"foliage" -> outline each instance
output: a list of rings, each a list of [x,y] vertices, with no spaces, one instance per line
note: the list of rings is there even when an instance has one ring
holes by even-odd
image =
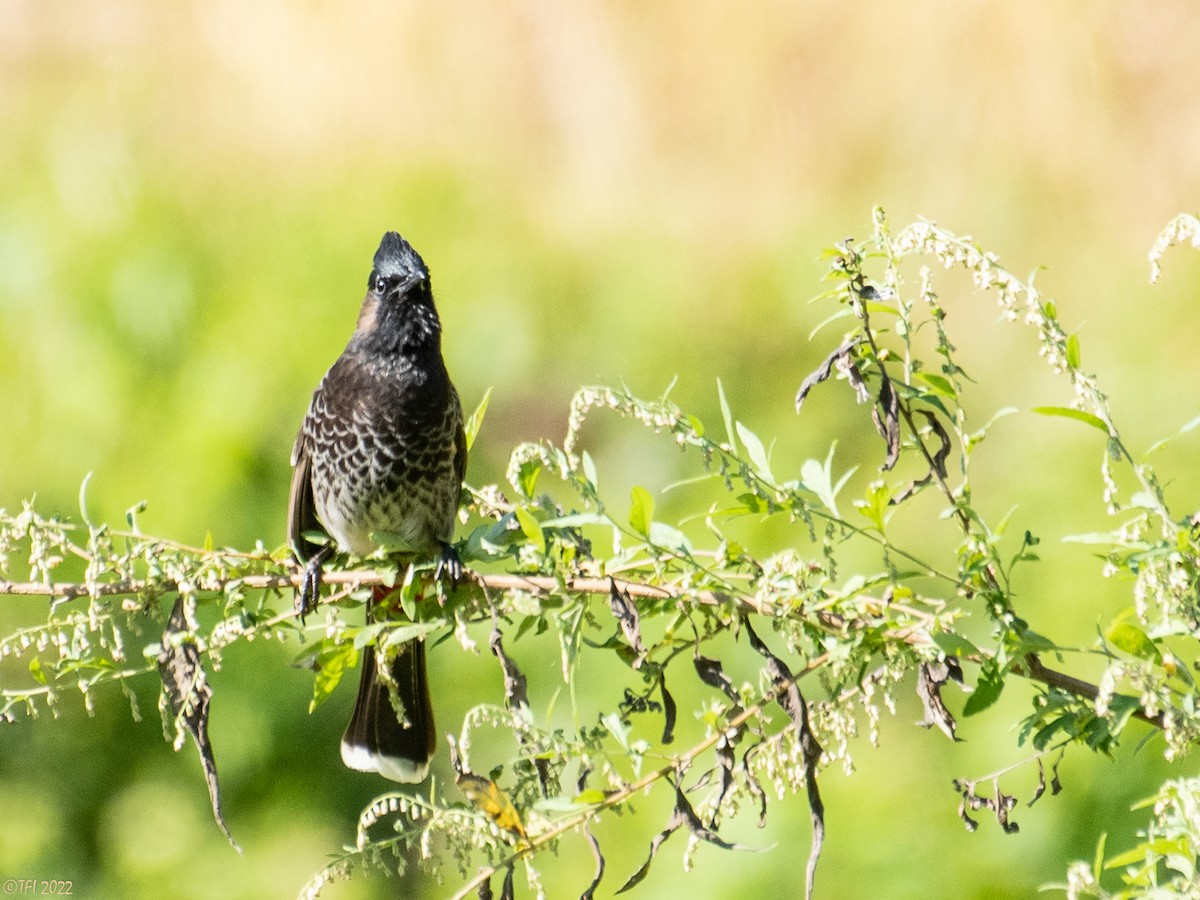
[[[313,706],[327,698],[369,642],[387,653],[409,639],[454,639],[464,652],[478,652],[470,627],[487,622],[506,702],[472,708],[450,746],[457,784],[379,796],[362,814],[354,843],[311,878],[305,897],[358,870],[402,869],[414,859],[445,877],[460,873],[459,895],[491,896],[493,877],[510,896],[519,865],[534,895],[544,896],[537,865],[543,851],[591,853],[595,875],[578,889],[589,898],[611,869],[591,826],[649,790],[666,794],[671,812],[641,868],[616,874],[622,892],[644,880],[661,846],[679,830],[688,836],[687,861],[700,844],[742,850],[720,832],[744,808],[764,822],[770,799],[804,794],[813,827],[807,877],[811,893],[825,831],[818,773],[834,762],[852,770],[852,743],[863,727],[874,744],[883,710],[894,711],[897,690],[916,689],[930,726],[956,741],[959,723],[941,694],[950,681],[972,683],[962,716],[987,714],[1015,678],[1032,686],[1032,704],[1016,730],[1021,759],[1041,774],[1031,802],[1059,788],[1058,761],[1074,747],[1112,754],[1136,719],[1155,729],[1170,760],[1186,754],[1197,742],[1197,519],[1172,513],[1150,457],[1165,441],[1136,456],[1120,433],[1098,379],[1083,367],[1080,340],[1062,326],[1056,305],[970,240],[921,221],[894,235],[880,210],[871,237],[828,249],[830,288],[818,299],[835,307],[820,331],[843,328],[821,366],[799,386],[797,411],[825,381],[844,381],[845,416],[869,416],[882,441],[846,464],[834,452],[793,466],[734,415],[719,384],[722,422],[704,422],[664,398],[648,401],[616,387],[585,387],[574,396],[564,441],[521,444],[512,452],[507,484],[468,490],[460,552],[476,577],[455,589],[432,581],[427,565],[400,571],[384,556],[343,562],[324,579],[333,589],[305,632],[291,609],[296,573],[285,548],[245,552],[188,547],[142,534],[131,509],[125,530],[92,524],[81,495],[82,525],[42,518],[31,504],[0,521],[0,591],[53,597],[46,623],[0,637],[0,657],[25,660],[29,681],[0,690],[0,716],[55,714],[64,692],[78,689],[91,710],[97,687],[115,681],[137,707],[127,681],[151,673],[184,672],[164,684],[163,719],[178,745],[189,731],[210,763],[202,733],[208,702],[221,703],[204,676],[232,643],[300,634],[308,641],[300,660],[315,669]],[[998,301],[1003,318],[1035,330],[1039,355],[1074,391],[1070,403],[1033,409],[1095,430],[1107,520],[1074,538],[1099,548],[1105,575],[1130,585],[1130,604],[1088,646],[1072,647],[1030,629],[1014,586],[1037,557],[1035,532],[985,515],[970,472],[995,420],[1014,411],[971,409],[969,363],[956,350],[933,272],[938,268],[961,270]],[[1163,886],[1194,891],[1200,785],[1191,779],[1164,784],[1143,843],[1133,851],[1071,867],[1064,890],[1073,896],[1148,896]],[[677,522],[663,521],[652,489],[602,490],[601,464],[584,449],[586,425],[600,412],[638,423],[688,454],[696,476],[675,489],[691,506]],[[569,716],[535,710],[513,646],[521,640],[555,644]],[[978,827],[972,813],[987,809],[1007,832],[1016,798],[1004,788],[1007,771],[955,779],[963,824]],[[394,586],[411,621],[354,625],[348,616],[379,582]],[[572,688],[604,659],[627,673],[606,709],[582,709]],[[788,549],[770,554],[740,539],[737,524],[749,517],[777,522],[788,534]],[[1151,259],[1200,230],[1183,216],[1165,232]],[[678,709],[679,685],[694,678],[705,694],[690,718]],[[1069,669],[1099,660],[1104,672],[1096,684],[1043,662],[1049,655]],[[516,738],[514,757],[495,759],[485,738],[498,730]],[[1105,870],[1118,870],[1125,887],[1112,895],[1100,887]]]

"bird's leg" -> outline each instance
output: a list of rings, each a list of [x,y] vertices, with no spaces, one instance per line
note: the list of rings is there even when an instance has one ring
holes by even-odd
[[[441,541],[441,553],[434,574],[435,580],[440,579],[444,576],[448,578],[451,587],[457,586],[464,576],[465,569],[454,546],[448,542]]]
[[[318,605],[322,566],[330,557],[334,553],[331,545],[324,545],[309,559],[304,568],[302,581],[295,598],[295,609],[303,626],[306,615],[314,610]]]

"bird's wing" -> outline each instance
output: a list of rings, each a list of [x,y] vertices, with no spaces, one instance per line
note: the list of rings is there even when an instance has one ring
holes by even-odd
[[[304,539],[304,532],[323,530],[316,516],[311,479],[311,464],[307,442],[303,428],[296,439],[291,460],[293,471],[289,497],[287,531],[289,544],[300,561],[305,561],[314,555],[318,549],[315,545]]]
[[[460,492],[465,478],[468,454],[465,435],[464,422],[460,407],[457,429],[455,436],[455,460],[457,485]],[[454,402],[458,403],[457,395]]]

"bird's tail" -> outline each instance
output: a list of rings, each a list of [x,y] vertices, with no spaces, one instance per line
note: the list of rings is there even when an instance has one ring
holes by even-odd
[[[412,640],[400,648],[390,665],[390,674],[403,712],[404,722],[399,718],[389,695],[389,686],[378,676],[376,647],[369,645],[363,651],[359,689],[351,719],[341,742],[342,759],[349,768],[366,772],[376,772],[385,777],[399,782],[416,783],[425,779],[434,750],[436,735],[426,669],[425,646],[422,640]],[[385,598],[390,589],[375,587],[373,603]]]

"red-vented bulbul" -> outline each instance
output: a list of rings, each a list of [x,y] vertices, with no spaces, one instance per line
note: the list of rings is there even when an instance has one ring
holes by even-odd
[[[365,556],[377,550],[379,534],[417,557],[439,556],[438,572],[457,580],[463,569],[450,543],[467,459],[460,401],[449,378],[441,354],[441,329],[431,290],[429,272],[419,254],[397,232],[387,232],[379,245],[354,334],[315,392],[293,449],[288,528],[290,544],[307,569],[297,601],[302,616],[316,605],[321,566],[335,550]],[[424,780],[436,743],[423,642],[417,639],[402,646],[388,666],[406,721],[399,720],[377,668],[377,650],[372,644],[363,651],[360,684],[351,720],[340,745],[346,766],[406,783]],[[323,531],[331,540],[321,547],[305,539],[306,532]],[[376,587],[371,606],[386,598],[389,589]]]

